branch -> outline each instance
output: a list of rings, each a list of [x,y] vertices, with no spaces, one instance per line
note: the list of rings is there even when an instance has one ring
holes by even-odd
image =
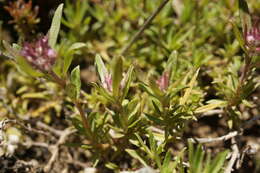
[[[239,134],[238,131],[234,131],[232,132],[231,132],[226,135],[220,137],[214,138],[191,138],[191,141],[194,143],[208,143],[212,142],[225,141],[230,139],[238,135]]]
[[[224,173],[231,173],[233,169],[232,168],[234,165],[237,159],[238,159],[240,154],[239,155],[239,150],[234,137],[233,139],[232,137],[232,153],[231,158],[226,168]]]
[[[170,0],[164,0],[160,5],[152,14],[145,22],[137,32],[131,39],[129,43],[124,47],[123,48],[121,52],[121,55],[124,55],[133,44],[143,32],[153,20],[159,13],[163,8],[169,1]]]
[[[51,127],[46,124],[41,122],[42,121],[38,121],[36,125],[37,127],[47,130],[57,136],[61,136],[63,133],[63,131],[59,130],[56,129]]]

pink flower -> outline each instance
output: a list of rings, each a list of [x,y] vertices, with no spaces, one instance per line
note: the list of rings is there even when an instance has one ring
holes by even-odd
[[[260,53],[260,31],[259,22],[259,18],[255,18],[257,19],[254,19],[253,23],[252,28],[251,28],[248,30],[246,25],[244,35],[245,38],[246,46],[249,50],[250,51],[252,51],[254,53]]]
[[[22,49],[21,54],[33,67],[43,72],[46,72],[50,71],[55,62],[57,57],[57,53],[48,45],[48,38],[49,37],[45,36],[33,43],[24,43],[24,45]]]
[[[167,89],[169,85],[169,72],[165,71],[167,72],[164,72],[162,76],[156,81],[157,84],[160,89],[160,90],[164,91],[167,90]]]

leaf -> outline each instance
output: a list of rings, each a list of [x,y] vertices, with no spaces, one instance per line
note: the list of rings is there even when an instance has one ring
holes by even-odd
[[[176,51],[172,51],[172,52],[167,63],[167,65],[165,71],[169,71],[170,73],[170,82],[175,76],[177,71],[178,65],[178,52]]]
[[[194,163],[192,163],[194,170],[195,168],[194,173],[197,172],[201,172],[203,165],[203,161],[205,153],[203,150],[201,145],[198,145],[194,154],[195,156],[194,155],[194,160],[192,162]]]
[[[159,125],[163,125],[164,124],[163,120],[160,119],[156,117],[145,113],[145,114],[149,120],[153,121],[155,124]]]
[[[150,84],[149,82],[150,86],[150,87],[155,95],[157,99],[160,99],[164,94],[160,89],[154,79],[150,79]]]
[[[134,70],[133,66],[131,66],[128,71],[126,75],[125,75],[123,80],[124,86],[123,90],[122,94],[123,92],[122,97],[123,100],[126,96],[130,87],[131,81],[132,83],[133,75],[133,70]]]
[[[148,166],[148,165],[144,159],[137,153],[137,151],[130,149],[125,149],[126,152],[134,158],[140,161],[144,166]]]
[[[243,29],[244,33],[245,31],[246,26],[247,28],[251,28],[251,19],[249,10],[246,0],[239,0],[238,3],[239,1],[238,5],[239,3],[239,14],[241,21]]]
[[[78,66],[76,67],[72,70],[70,79],[71,85],[72,83],[75,87],[75,92],[76,96],[75,94],[75,99],[78,99],[80,95],[81,86],[80,71],[80,67]]]
[[[24,72],[28,75],[34,77],[40,77],[44,76],[44,74],[34,69],[24,58],[20,56],[21,57],[16,57],[16,62],[18,66],[19,69]]]
[[[150,95],[156,98],[156,97],[153,93],[152,89],[146,84],[142,82],[140,84],[139,82],[139,87],[149,94]]]
[[[105,164],[106,167],[112,170],[116,170],[120,168],[115,164],[111,162],[109,162]]]
[[[3,44],[5,49],[7,50],[7,54],[6,56],[10,57],[17,63],[18,69],[19,69],[24,72],[28,75],[34,77],[39,77],[44,76],[44,74],[34,69],[25,59],[25,58],[21,56],[19,50],[20,50],[20,46],[16,45],[18,44],[13,44],[13,47],[10,46],[7,42],[3,40]]]
[[[105,78],[107,74],[108,76],[108,72],[102,60],[101,56],[97,54],[95,58],[95,65],[97,69],[101,82],[102,83],[106,82],[105,81]]]
[[[114,98],[110,95],[108,91],[102,87],[97,85],[96,83],[91,83],[95,88],[96,90],[97,88],[98,92],[110,102],[115,103],[115,102]]]
[[[154,107],[157,114],[160,115],[161,115],[161,112],[159,106],[157,104],[159,103],[157,103],[153,100],[152,99],[152,103]]]
[[[140,136],[136,133],[135,134],[135,135],[137,138],[140,144],[142,149],[149,155],[149,157],[153,158],[153,154],[148,147],[144,142]]]
[[[116,97],[120,96],[119,95],[120,84],[123,77],[122,72],[123,74],[123,62],[121,57],[116,57],[116,59],[115,59],[112,71],[113,72],[112,75],[112,81],[113,95]]]
[[[232,24],[235,36],[239,43],[239,44],[244,51],[247,52],[245,45],[245,40],[244,40],[242,35],[238,28],[238,26],[236,25],[237,24],[231,21],[231,25]]]
[[[221,169],[223,166],[226,159],[226,157],[229,152],[227,149],[226,151],[219,153],[212,162],[209,170],[210,173],[218,173]]]
[[[49,32],[49,39],[48,44],[49,42],[50,47],[54,49],[55,44],[56,44],[60,28],[61,19],[62,15],[63,4],[60,4],[56,10],[53,17],[51,25]]]
[[[171,159],[171,155],[170,150],[168,150],[164,159],[161,171],[163,173],[170,173],[169,170],[169,169],[173,169],[171,167],[174,165],[170,164]]]
[[[65,89],[66,93],[71,99],[76,100],[77,98],[77,89],[75,85],[71,83],[67,84]]]
[[[13,47],[7,42],[4,40],[1,42],[3,43],[3,47],[7,50],[7,52],[6,56],[9,57],[14,60],[18,57],[20,56],[19,51],[19,50]]]
[[[46,99],[46,97],[45,93],[41,92],[36,92],[34,93],[26,93],[22,95],[22,97],[23,99],[30,98],[42,99]]]
[[[86,46],[86,44],[81,42],[77,42],[77,43],[72,44],[68,50],[68,52],[75,51],[73,50],[79,49]]]
[[[4,47],[7,51],[6,57],[7,56],[12,58],[11,59],[15,61],[17,65],[18,69],[30,76],[35,77],[39,77],[44,76],[44,74],[36,70],[26,61],[24,57],[21,56],[18,49],[17,49],[18,47],[15,43],[12,48],[7,42],[3,40],[3,43]]]
[[[196,79],[198,75],[200,69],[198,69],[195,73],[189,84],[189,88],[187,88],[185,92],[183,97],[180,99],[180,103],[181,105],[185,104],[190,95],[194,85],[196,81]]]
[[[216,100],[215,102],[214,100],[214,102],[200,107],[195,110],[195,113],[203,113],[208,111],[211,110],[215,109],[215,108],[224,106],[226,103],[225,101]]]
[[[79,43],[75,43],[70,46],[65,57],[64,61],[63,70],[63,72],[64,76],[67,72],[70,66],[73,59],[73,55],[74,51],[81,48],[86,46],[86,44],[85,43],[77,42]]]

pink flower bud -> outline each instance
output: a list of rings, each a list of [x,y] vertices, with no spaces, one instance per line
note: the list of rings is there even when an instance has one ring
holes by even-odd
[[[22,49],[21,54],[33,67],[43,72],[47,72],[50,71],[55,62],[57,57],[57,53],[48,45],[48,37],[44,36],[37,41],[33,43],[24,43],[24,45]]]
[[[107,74],[105,75],[105,79],[102,83],[102,86],[110,92],[112,92],[112,78],[111,74]]]
[[[255,18],[253,22],[253,24],[251,28],[249,29],[247,29],[247,25],[244,32],[245,42],[247,49],[253,53],[260,53],[260,35],[259,18]]]
[[[169,85],[169,72],[164,72],[162,76],[156,81],[157,84],[160,89],[160,90],[164,91],[167,90],[167,89]]]

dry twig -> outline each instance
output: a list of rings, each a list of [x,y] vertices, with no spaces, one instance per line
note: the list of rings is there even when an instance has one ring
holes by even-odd
[[[228,164],[226,168],[224,173],[231,173],[233,169],[232,169],[236,161],[240,156],[239,151],[237,144],[235,140],[235,137],[233,137],[231,143],[232,141],[232,148],[231,146],[232,150],[231,159],[230,159]]]
[[[220,137],[214,138],[193,138],[195,139],[191,138],[190,140],[194,143],[207,143],[214,142],[225,141],[230,139],[238,135],[239,134],[238,131],[234,131],[232,132],[231,132],[226,135]]]

